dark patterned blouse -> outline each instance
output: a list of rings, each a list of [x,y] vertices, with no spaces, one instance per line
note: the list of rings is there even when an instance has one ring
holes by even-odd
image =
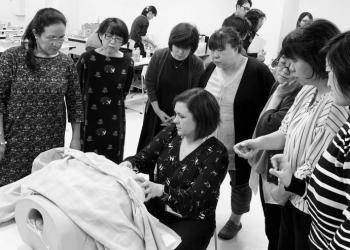
[[[82,122],[83,119],[82,100],[75,67],[73,61],[66,55],[62,53],[55,57],[51,58],[35,58],[36,62],[40,67],[38,71],[33,71],[28,68],[25,62],[26,50],[22,47],[15,47],[9,49],[2,54],[0,58],[0,114],[4,114],[4,132],[7,143],[4,159],[0,161],[0,186],[8,184],[30,174],[32,162],[39,153],[55,147],[60,147],[64,145],[64,139],[66,124],[66,108],[68,112],[68,121],[74,123]]]
[[[83,94],[84,112],[85,122],[81,128],[82,150],[85,152],[94,152],[103,155],[107,158],[117,163],[121,162],[123,158],[125,137],[125,109],[124,100],[129,90],[133,77],[133,61],[126,53],[122,58],[111,57],[107,57],[93,50],[83,54],[80,58],[77,65],[81,87]]]
[[[182,160],[179,160],[179,152],[182,139],[177,135],[177,131],[174,125],[170,125],[162,130],[152,141],[150,144],[134,156],[124,160],[132,163],[133,169],[137,172],[149,173],[151,165],[156,168],[155,182],[165,185],[164,190],[164,194],[161,198],[164,204],[168,205],[171,209],[185,218],[200,219],[215,218],[215,211],[219,195],[220,186],[226,174],[228,162],[228,158],[227,151],[224,145],[214,137],[211,137],[205,141]]]

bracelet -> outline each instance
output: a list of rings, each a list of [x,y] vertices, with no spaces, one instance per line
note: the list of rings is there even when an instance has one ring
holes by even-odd
[[[2,145],[6,145],[7,143],[7,141],[3,141],[5,142],[0,142],[0,147]]]

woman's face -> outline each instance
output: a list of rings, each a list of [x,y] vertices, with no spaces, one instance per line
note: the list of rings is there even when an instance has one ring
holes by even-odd
[[[36,34],[35,30],[33,30],[34,35],[35,35],[37,46],[37,51],[42,54],[46,56],[52,56],[57,54],[61,47],[64,41],[65,37],[65,32],[66,28],[64,24],[62,23],[56,23],[58,24],[53,24],[48,26],[44,28],[44,32],[41,34]]]
[[[278,64],[276,68],[276,75],[275,73],[278,82],[282,84],[289,82],[295,78],[292,76],[290,70],[289,72],[290,62],[283,56],[282,55],[278,62]]]
[[[178,135],[184,137],[193,138],[195,135],[196,128],[196,124],[193,118],[192,114],[188,109],[186,104],[182,102],[177,102],[174,109],[176,115],[174,121],[173,121],[177,127]]]
[[[313,21],[309,18],[310,17],[306,15],[301,21],[300,20],[299,26],[302,27],[311,23]]]
[[[330,68],[327,61],[326,70],[328,73],[328,80],[327,85],[331,88],[332,94],[334,101],[337,105],[344,106],[349,106],[350,104],[350,98],[343,94],[343,93],[340,88],[336,77],[331,67]]]
[[[113,35],[112,35],[109,33],[105,33],[105,34],[100,36],[100,37],[102,41],[102,47],[106,50],[111,52],[115,52],[119,51],[119,50],[123,43],[123,38],[119,36]]]
[[[191,48],[186,48],[186,49],[175,46],[177,45],[172,45],[171,52],[172,57],[176,59],[177,60],[181,61],[186,59],[190,54],[191,50]]]
[[[155,16],[153,12],[148,12],[146,15],[147,19],[150,20],[154,18]]]
[[[290,62],[289,70],[292,76],[296,78],[297,81],[302,85],[313,85],[313,80],[314,82],[315,78],[313,75],[313,70],[310,64],[303,60],[299,58],[295,58],[297,59],[288,59],[289,64]]]
[[[211,56],[214,63],[217,67],[222,68],[224,69],[229,67],[234,64],[236,60],[239,53],[237,49],[232,47],[231,44],[226,44],[224,49],[223,50],[221,49],[212,50],[211,52]]]

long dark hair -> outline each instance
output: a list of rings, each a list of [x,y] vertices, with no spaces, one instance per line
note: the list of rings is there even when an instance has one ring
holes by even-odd
[[[52,8],[43,8],[38,11],[34,17],[30,22],[27,27],[22,38],[22,44],[27,50],[26,59],[26,64],[28,68],[34,71],[39,69],[39,65],[36,64],[34,54],[34,50],[37,46],[36,40],[34,35],[33,30],[35,30],[36,34],[41,35],[44,31],[45,27],[47,27],[53,24],[61,23],[66,26],[66,18],[61,12],[56,9]]]

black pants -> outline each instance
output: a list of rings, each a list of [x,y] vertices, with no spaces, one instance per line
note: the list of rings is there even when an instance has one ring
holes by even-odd
[[[265,219],[265,233],[268,239],[268,250],[277,250],[278,248],[279,232],[280,228],[281,214],[282,206],[281,206],[277,204],[271,204],[265,203],[262,185],[262,180],[260,176],[259,181],[260,197],[263,210]]]
[[[157,218],[164,224],[171,228],[173,230],[180,236],[182,241],[176,250],[206,250],[209,244],[210,240],[214,233],[215,227],[215,216],[204,220],[191,219],[187,219],[181,218],[163,210],[162,206],[156,198],[146,203],[146,206],[149,212]]]
[[[281,218],[281,222],[279,235],[279,239],[278,250],[309,250],[309,242],[308,237],[310,230],[311,223],[311,219],[309,215],[302,212],[296,208],[288,201],[282,209]]]
[[[145,45],[141,42],[136,42],[138,43],[135,43],[134,47],[135,49],[138,48],[140,49],[140,54],[142,57],[146,57],[146,52],[144,46]]]

